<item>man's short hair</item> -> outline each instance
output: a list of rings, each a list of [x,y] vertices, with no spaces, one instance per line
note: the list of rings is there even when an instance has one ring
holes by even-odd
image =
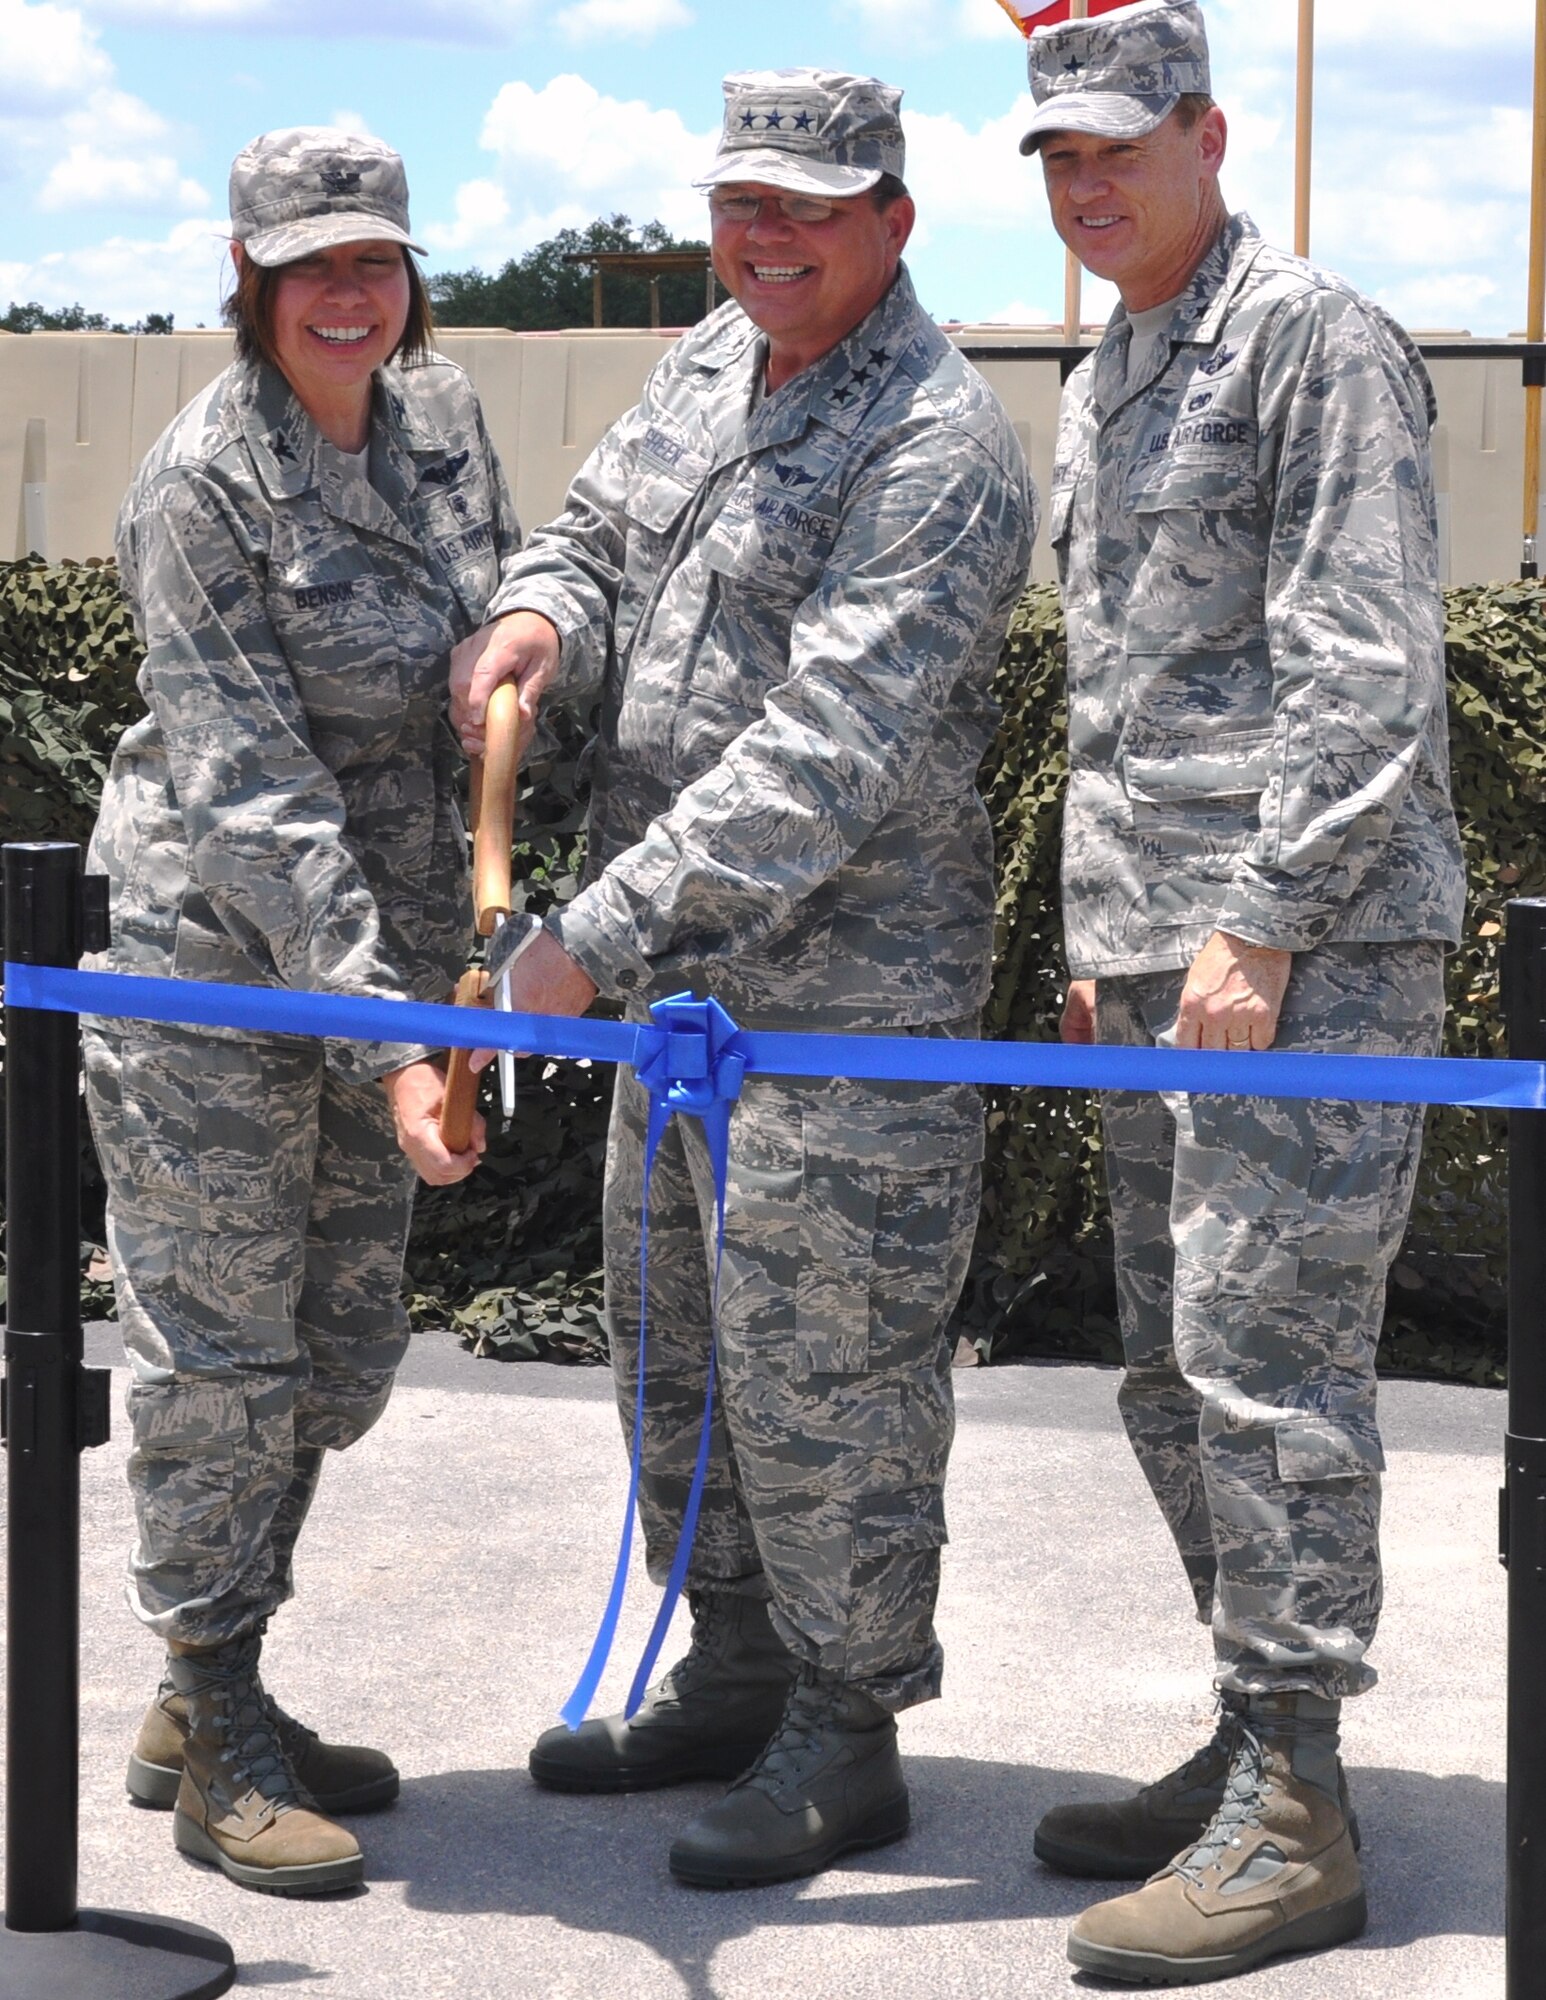
[[[909,190],[900,176],[886,172],[869,192],[875,207],[883,212],[900,200],[908,196]]]
[[[1179,98],[1174,114],[1180,129],[1184,132],[1192,131],[1201,121],[1209,109],[1213,108],[1215,101],[1210,95],[1202,93],[1186,93]]]

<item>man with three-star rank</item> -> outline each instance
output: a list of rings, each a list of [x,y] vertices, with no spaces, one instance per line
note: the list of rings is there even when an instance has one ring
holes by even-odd
[[[452,697],[468,749],[478,751],[489,690],[515,677],[529,727],[543,698],[600,707],[586,886],[523,944],[512,971],[515,1008],[578,1014],[601,992],[641,1019],[651,1002],[689,987],[718,999],[743,1027],[970,1036],[988,988],[993,906],[992,832],[973,780],[996,719],[990,688],[1004,629],[1027,572],[1036,508],[1013,427],[985,385],[920,309],[901,259],[915,216],[905,185],[899,92],[874,80],[806,69],[732,75],[721,149],[708,173],[715,270],[734,300],[678,341],[575,480],[561,517],[533,536],[493,603],[494,622],[457,652]],[[719,1777],[738,1781],[675,1842],[672,1871],[699,1885],[767,1882],[815,1872],[844,1851],[897,1839],[909,1824],[894,1713],[939,1693],[942,1655],[933,1628],[953,1416],[947,1331],[976,1224],[983,1131],[979,1098],[968,1088],[750,1079],[733,1111],[717,1326],[711,1307],[715,1195],[701,1128],[678,1119],[663,1139],[650,1196],[649,1332],[640,1501],[652,1576],[665,1580],[689,1488],[714,1341],[721,1394],[688,1586],[693,1642],[634,1714],[547,1732],[530,1756],[535,1779],[558,1790],[613,1792]],[[611,1357],[628,1428],[637,1366],[647,1092],[625,1071],[617,1081],[604,1196]]]

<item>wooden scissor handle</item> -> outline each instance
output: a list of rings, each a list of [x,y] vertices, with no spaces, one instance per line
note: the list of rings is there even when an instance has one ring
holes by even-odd
[[[498,919],[511,911],[511,856],[519,762],[519,697],[515,683],[505,682],[495,689],[487,704],[484,757],[472,761],[470,799],[473,836],[474,907],[479,935],[490,937]]]
[[[470,777],[470,813],[472,822],[474,896],[477,930],[484,938],[493,934],[498,918],[509,916],[511,908],[511,853],[519,763],[519,697],[515,683],[505,682],[490,695],[486,716],[484,757],[472,761]],[[460,1154],[470,1146],[479,1079],[470,1067],[470,1050],[451,1050],[439,1127],[447,1151]],[[474,969],[463,975],[456,988],[454,1005],[492,1006],[485,973]]]
[[[441,1139],[449,1153],[465,1152],[471,1143],[479,1079],[470,1067],[471,1051],[463,1048],[451,1049],[439,1122]],[[487,977],[481,969],[472,969],[462,976],[455,991],[454,1005],[490,1008],[493,1000],[487,990]]]

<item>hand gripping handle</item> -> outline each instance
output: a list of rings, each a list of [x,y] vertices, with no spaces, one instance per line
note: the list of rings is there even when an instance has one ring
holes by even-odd
[[[508,917],[511,905],[511,854],[519,760],[519,700],[516,686],[506,681],[493,691],[487,707],[485,756],[471,762],[470,801],[473,841],[474,906],[479,935],[490,936],[501,918]],[[479,1077],[470,1069],[470,1050],[452,1050],[438,1129],[448,1152],[463,1152],[470,1144]],[[492,1005],[484,973],[473,971],[463,975],[454,995],[456,1005]]]

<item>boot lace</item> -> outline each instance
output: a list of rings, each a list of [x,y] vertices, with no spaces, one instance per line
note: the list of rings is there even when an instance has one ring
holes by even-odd
[[[1235,1719],[1236,1740],[1222,1800],[1207,1828],[1189,1851],[1171,1864],[1175,1872],[1198,1884],[1205,1870],[1218,1867],[1243,1830],[1261,1826],[1261,1808],[1273,1789],[1261,1739],[1243,1720]]]
[[[687,1652],[662,1677],[651,1692],[678,1696],[692,1691],[715,1677],[734,1616],[734,1607],[729,1594],[713,1591],[694,1599],[692,1631]]]
[[[1157,1780],[1147,1789],[1150,1795],[1164,1798],[1184,1793],[1201,1785],[1211,1762],[1222,1756],[1227,1771],[1237,1739],[1238,1717],[1229,1707],[1222,1705],[1213,1733],[1181,1766]]]
[[[821,1749],[825,1726],[830,1720],[834,1704],[831,1694],[806,1671],[794,1682],[778,1728],[737,1784],[773,1791],[802,1778],[806,1759]]]
[[[258,1677],[255,1650],[238,1640],[207,1658],[185,1657],[183,1668],[192,1670],[183,1689],[193,1714],[210,1716],[221,1766],[235,1794],[253,1790],[272,1804],[297,1802],[298,1794],[279,1737],[275,1713]]]

